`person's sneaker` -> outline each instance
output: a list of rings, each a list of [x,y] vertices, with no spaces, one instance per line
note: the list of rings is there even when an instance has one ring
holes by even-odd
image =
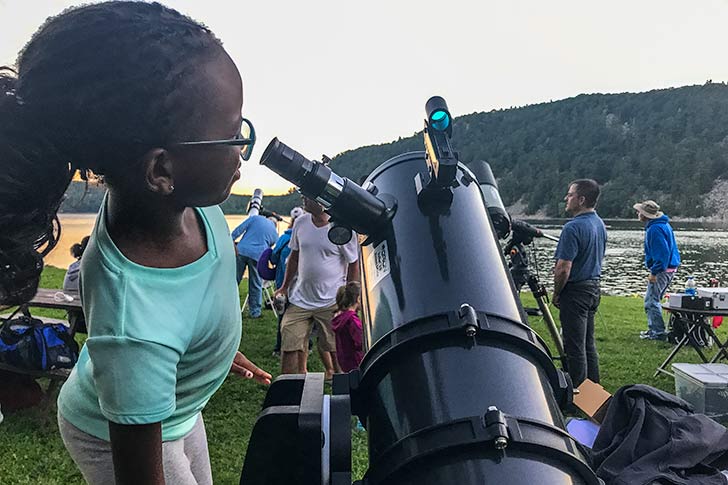
[[[648,340],[665,341],[666,339],[666,334],[664,333],[648,332],[648,333],[644,335],[640,335],[640,338],[644,340]]]
[[[649,331],[641,331],[639,335],[640,339],[649,339],[652,333]]]
[[[272,353],[272,357],[280,358],[280,351],[274,350]]]

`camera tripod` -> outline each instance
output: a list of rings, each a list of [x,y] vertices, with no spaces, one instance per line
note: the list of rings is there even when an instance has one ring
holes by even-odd
[[[532,311],[526,310],[529,315],[538,315],[542,316],[554,343],[563,369],[568,372],[567,362],[561,336],[548,306],[548,293],[545,286],[539,279],[537,267],[535,271],[529,263],[529,256],[525,247],[533,242],[534,237],[542,237],[558,242],[558,238],[545,234],[541,230],[522,221],[512,220],[512,236],[504,251],[510,262],[510,272],[516,288],[519,292],[524,285],[528,286],[538,305],[538,311]]]

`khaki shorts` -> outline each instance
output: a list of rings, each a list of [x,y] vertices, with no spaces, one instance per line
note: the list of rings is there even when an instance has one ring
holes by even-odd
[[[310,310],[304,309],[290,303],[285,311],[281,323],[281,331],[282,343],[281,348],[282,352],[303,351],[308,350],[308,340],[315,323],[319,327],[318,348],[323,351],[336,352],[335,336],[331,326],[331,321],[336,310],[336,304],[327,307]]]

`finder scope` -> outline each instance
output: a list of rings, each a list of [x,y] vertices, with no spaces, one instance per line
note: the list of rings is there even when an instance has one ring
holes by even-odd
[[[423,131],[429,177],[426,181],[421,175],[418,179],[418,194],[424,199],[436,199],[449,201],[450,189],[455,179],[457,163],[457,156],[450,144],[450,138],[452,134],[452,119],[446,103],[442,97],[434,96],[427,101],[425,108],[427,117]],[[444,190],[448,193],[443,197]]]

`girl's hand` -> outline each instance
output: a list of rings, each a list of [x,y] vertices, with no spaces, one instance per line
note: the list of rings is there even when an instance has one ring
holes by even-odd
[[[262,384],[269,385],[272,377],[270,374],[259,368],[245,357],[242,353],[238,351],[235,356],[231,368],[231,372],[244,378],[249,379],[253,379]]]

